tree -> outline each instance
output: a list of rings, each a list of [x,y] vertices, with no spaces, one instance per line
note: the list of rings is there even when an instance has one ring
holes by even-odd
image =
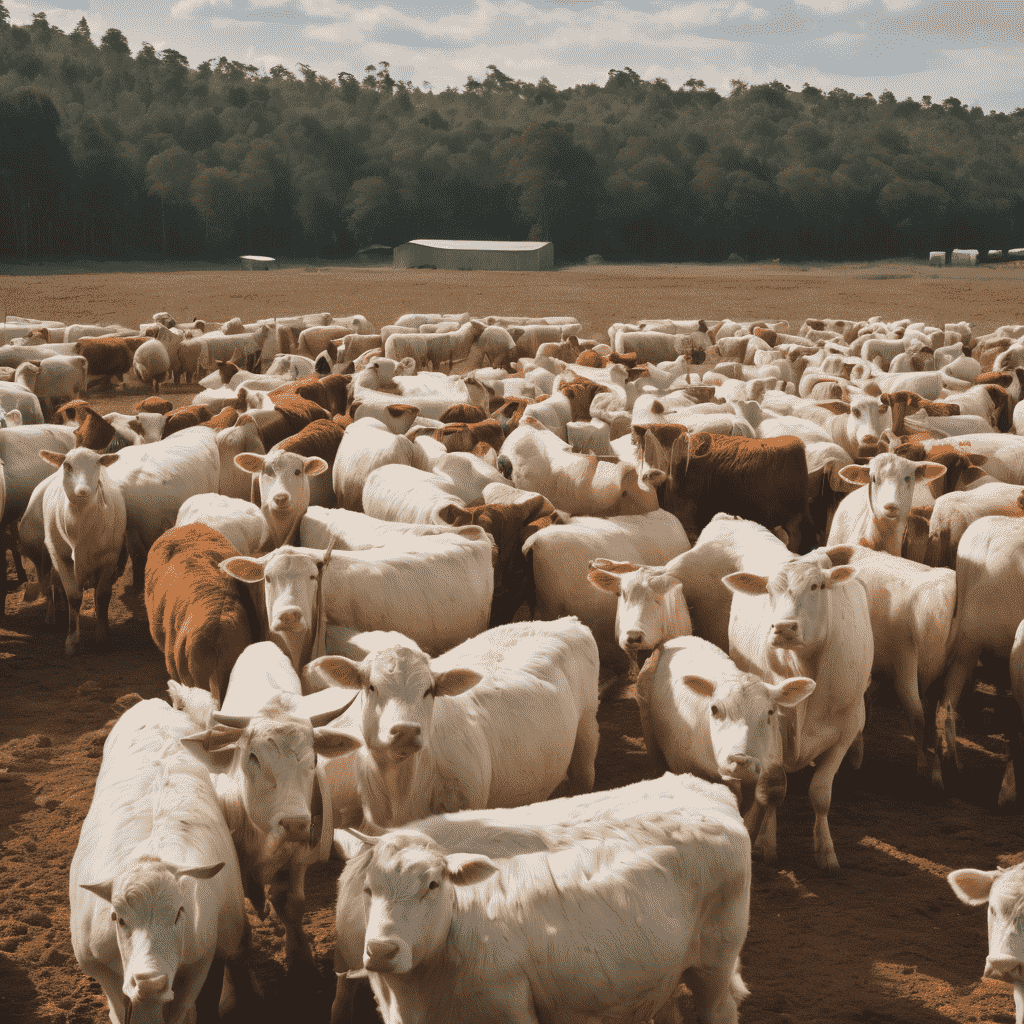
[[[392,205],[392,193],[388,182],[380,176],[374,176],[361,179],[353,183],[349,191],[346,207],[348,229],[359,243],[368,243],[379,237],[388,223]]]
[[[71,34],[70,38],[77,42],[86,43],[91,43],[91,33],[85,17],[82,17]]]
[[[352,104],[358,100],[360,89],[359,83],[351,73],[347,72],[340,72],[338,76],[338,80],[341,92],[341,98],[345,103]]]
[[[160,200],[161,216],[162,251],[166,254],[167,250],[165,210],[165,204],[169,202],[181,206],[185,204],[189,195],[189,189],[196,173],[197,163],[195,157],[180,146],[176,145],[150,158],[145,169],[149,194],[158,196]]]
[[[0,1],[0,29],[9,28],[10,24],[10,15],[9,11],[4,4]]]
[[[128,41],[124,34],[119,29],[111,27],[104,34],[101,39],[101,51],[119,55],[127,56],[131,54],[131,49]]]
[[[239,199],[236,173],[222,167],[204,167],[199,170],[192,182],[189,192],[191,203],[203,221],[208,242],[219,248],[230,241],[238,217]]]
[[[296,76],[289,69],[282,65],[278,64],[271,68],[268,75],[275,81],[292,82],[297,81]]]

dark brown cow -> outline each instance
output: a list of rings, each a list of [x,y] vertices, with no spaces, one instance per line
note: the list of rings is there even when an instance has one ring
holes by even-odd
[[[193,405],[172,410],[167,416],[162,436],[166,438],[179,431],[189,427],[203,424],[212,419],[211,411],[207,406]]]
[[[487,419],[487,415],[479,406],[466,403],[462,403],[451,406],[438,417],[439,421],[446,424],[453,423],[477,423]]]
[[[783,528],[788,536],[788,548],[800,554],[812,550],[816,537],[808,509],[808,474],[804,443],[792,436],[762,439],[702,433],[667,433],[674,425],[657,425],[646,428],[644,440],[644,461],[653,468],[644,474],[644,479],[658,486],[659,505],[676,514],[693,543],[714,515],[723,512],[751,520],[771,529]],[[664,445],[668,437],[673,437],[670,448]]]
[[[484,504],[464,509],[452,504],[438,511],[440,518],[454,526],[479,525],[494,539],[498,550],[494,570],[494,585],[489,628],[511,622],[524,601],[535,607],[535,582],[532,570],[532,555],[524,555],[522,549],[526,539],[545,526],[566,521],[542,495],[517,504]]]
[[[505,436],[497,420],[487,419],[479,422],[449,423],[443,427],[432,432],[430,436],[442,442],[448,452],[472,452],[480,443],[484,443],[499,451]]]

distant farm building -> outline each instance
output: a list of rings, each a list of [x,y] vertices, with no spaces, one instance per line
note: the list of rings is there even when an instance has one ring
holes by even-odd
[[[253,255],[240,256],[242,269],[249,270],[268,270],[276,268],[276,260],[270,257]]]
[[[549,242],[523,241],[485,241],[417,239],[395,247],[393,266],[405,268],[428,267],[453,270],[503,270],[526,271],[549,270],[553,268],[553,245]]]

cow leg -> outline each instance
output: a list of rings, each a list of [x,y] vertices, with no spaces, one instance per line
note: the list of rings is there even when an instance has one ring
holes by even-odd
[[[116,567],[112,565],[108,565],[99,570],[94,595],[96,623],[96,639],[98,644],[106,644],[109,634],[109,607],[112,595],[113,584],[115,579]]]
[[[897,663],[894,674],[894,683],[897,696],[909,718],[917,752],[917,774],[924,775],[930,766],[926,755],[924,710],[921,699],[916,652],[910,652]]]
[[[145,580],[145,568],[147,552],[140,536],[136,531],[130,529],[127,533],[126,541],[132,564],[132,587],[138,596],[143,593]]]
[[[654,729],[654,724],[650,711],[651,696],[655,675],[663,648],[657,647],[651,654],[638,674],[636,684],[636,699],[645,745],[652,768],[659,776],[669,769],[666,758],[658,743]]]
[[[736,958],[724,955],[708,965],[690,969],[684,972],[683,979],[692,992],[697,1019],[703,1024],[735,1024],[738,1020],[738,1001],[747,991],[738,975]],[[739,992],[734,991],[738,986]]]
[[[574,747],[567,772],[570,788],[573,795],[593,792],[595,780],[595,764],[599,740],[599,728],[594,716],[585,716],[579,720]]]
[[[75,574],[74,566],[71,560],[59,555],[55,557],[51,549],[50,553],[54,568],[51,579],[55,576],[59,579],[60,586],[67,600],[69,614],[67,635],[65,641],[65,651],[68,656],[75,654],[81,642],[81,627],[80,616],[83,593]]]
[[[817,766],[809,787],[809,798],[815,814],[814,837],[815,858],[818,866],[831,875],[838,875],[840,868],[830,833],[827,816],[830,807],[834,777],[844,756],[856,737],[848,734],[816,761]],[[862,720],[857,731],[861,732]]]
[[[294,858],[291,863],[276,873],[269,887],[269,896],[272,906],[286,928],[286,965],[289,973],[296,971],[311,972],[315,971],[310,944],[303,930],[302,921],[304,906],[304,878],[307,865],[303,863],[296,863]]]
[[[956,709],[963,690],[978,661],[978,649],[962,647],[958,644],[946,671],[943,687],[943,696],[937,708],[936,719],[936,728],[939,733],[944,735],[945,743],[944,755],[946,759],[952,758],[958,771],[962,766],[956,744],[956,730],[955,721]]]
[[[752,844],[756,843],[762,854],[765,864],[774,864],[776,855],[775,842],[775,825],[777,808],[783,803],[787,790],[787,775],[780,764],[770,766],[762,773],[754,787],[754,798],[744,815],[744,824],[750,837]],[[766,822],[770,812],[771,821],[770,828],[766,828]],[[759,842],[759,835],[763,832],[763,842]]]
[[[355,997],[360,984],[359,979],[350,979],[345,972],[337,974],[336,992],[331,1011],[330,1024],[352,1024],[354,1017],[354,1011]]]
[[[123,977],[120,973],[114,971],[102,961],[96,960],[90,960],[81,966],[85,974],[99,982],[107,999],[111,1024],[124,1024],[124,996],[122,991]]]

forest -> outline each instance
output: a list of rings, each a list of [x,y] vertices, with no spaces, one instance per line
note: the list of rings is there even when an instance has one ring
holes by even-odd
[[[726,97],[693,77],[677,90],[660,78],[648,82],[630,68],[609,70],[607,82],[560,89],[547,80],[522,82],[491,64],[459,89],[432,90],[393,78],[387,61],[329,79],[310,67],[259,69],[222,56],[192,68],[182,54],[145,43],[134,57],[124,33],[111,27],[97,44],[84,17],[70,34],[48,23],[45,11],[18,27],[0,3],[0,259],[218,259],[250,252],[282,258],[343,258],[371,243],[393,246],[414,237],[551,240],[560,264],[597,254],[614,260],[831,260],[926,256],[929,250],[1024,246],[1024,108],[1008,114],[965,105],[954,97],[939,101],[804,87],[734,80]]]

